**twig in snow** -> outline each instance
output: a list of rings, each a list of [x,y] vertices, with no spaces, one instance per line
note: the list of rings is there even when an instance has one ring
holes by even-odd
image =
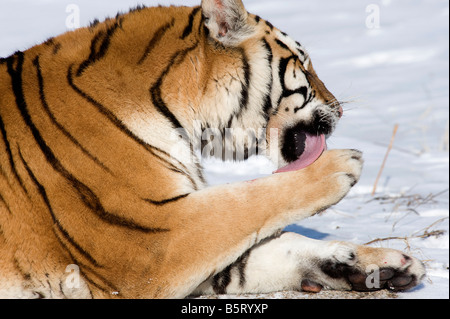
[[[386,154],[384,159],[380,170],[375,182],[374,187],[372,192],[372,196],[374,196],[376,192],[377,187],[379,180],[380,179],[386,163],[391,150],[393,150],[392,149],[399,126],[397,123],[394,128],[394,131]]]
[[[364,244],[362,245],[372,245],[370,244],[381,242],[393,240],[403,240],[406,242],[411,239],[423,239],[431,237],[439,237],[445,234],[447,232],[444,230],[435,230],[430,232],[429,229],[442,222],[447,219],[449,218],[447,217],[440,219],[424,229],[415,233],[410,236],[398,237],[397,236],[382,238],[378,238]]]
[[[393,195],[384,195],[375,197],[367,201],[366,203],[369,203],[373,201],[379,201],[383,204],[396,204],[395,208],[397,208],[401,205],[403,205],[410,209],[415,210],[421,206],[427,204],[436,202],[436,198],[450,191],[446,189],[436,194],[431,193],[425,197],[419,194],[407,195],[403,194]]]
[[[378,238],[364,244],[362,245],[370,245],[374,243],[387,241],[394,240],[402,240],[407,241],[410,239],[414,239],[419,238],[423,239],[431,237],[439,237],[445,234],[447,232],[443,230],[437,230],[430,232],[426,232],[420,235],[416,235],[408,237],[409,236],[401,237],[394,237]]]

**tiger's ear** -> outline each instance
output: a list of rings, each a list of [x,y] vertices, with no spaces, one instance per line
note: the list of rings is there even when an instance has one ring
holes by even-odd
[[[212,38],[226,46],[236,46],[241,43],[253,33],[253,28],[248,23],[248,14],[241,0],[202,0],[202,8],[205,19],[205,24],[209,31]]]

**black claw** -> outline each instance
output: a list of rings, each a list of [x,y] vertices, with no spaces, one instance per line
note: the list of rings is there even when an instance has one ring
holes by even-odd
[[[351,187],[355,186],[357,184],[357,180],[354,175],[350,174],[347,174],[347,175],[352,181],[350,185],[351,185]]]

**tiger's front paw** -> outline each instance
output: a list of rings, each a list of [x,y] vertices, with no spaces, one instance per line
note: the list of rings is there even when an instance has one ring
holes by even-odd
[[[344,188],[349,190],[352,187],[359,181],[362,171],[363,165],[362,152],[355,150],[333,150],[331,151],[327,151],[323,159],[324,163],[324,169],[328,171],[328,175],[340,179],[343,187]]]
[[[316,181],[320,189],[317,194],[320,195],[318,202],[318,211],[321,211],[341,201],[355,184],[359,181],[362,171],[363,165],[362,152],[355,150],[333,150],[325,152],[316,163],[307,168],[312,180]]]

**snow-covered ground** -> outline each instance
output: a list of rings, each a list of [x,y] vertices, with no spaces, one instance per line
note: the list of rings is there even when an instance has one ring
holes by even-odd
[[[328,148],[356,148],[364,151],[366,163],[361,181],[341,203],[322,214],[288,227],[288,229],[317,239],[330,240],[346,240],[362,244],[373,241],[372,247],[389,247],[408,251],[425,262],[429,278],[413,291],[401,294],[400,298],[449,298],[449,144],[448,140],[449,118],[449,1],[442,0],[244,0],[248,10],[263,17],[301,42],[311,54],[316,70],[329,89],[341,100],[350,102],[344,106],[345,113],[336,132],[328,141]],[[200,0],[143,1],[133,0],[111,0],[105,1],[75,0],[2,0],[0,4],[0,56],[7,56],[19,49],[23,50],[52,36],[63,32],[72,24],[73,13],[79,13],[80,25],[84,26],[94,19],[113,15],[141,3],[148,5],[169,4],[198,5]],[[253,158],[245,163],[221,163],[211,160],[205,162],[208,180],[215,184],[251,179],[272,173],[273,165],[263,158]],[[395,142],[378,185],[376,196],[370,195],[392,135],[395,124],[400,124]],[[70,4],[77,5],[74,12]]]

